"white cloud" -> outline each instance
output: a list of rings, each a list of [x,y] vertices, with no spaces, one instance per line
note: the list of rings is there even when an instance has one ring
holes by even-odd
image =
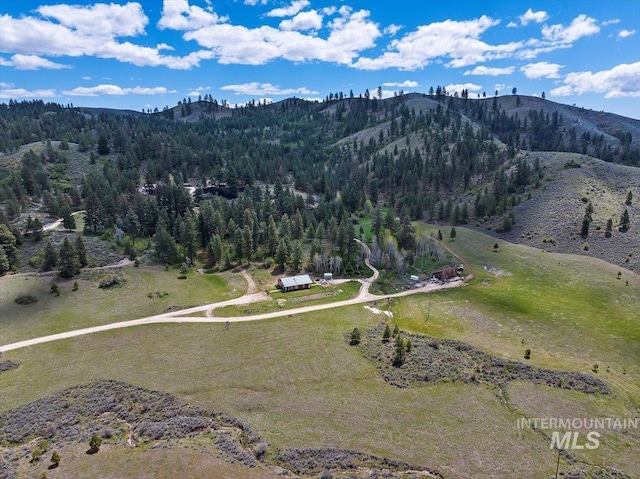
[[[148,20],[140,4],[136,2],[122,5],[98,3],[90,6],[68,5],[62,4],[58,5],[42,6],[37,9],[38,13],[46,17],[53,18],[63,26],[84,34],[93,35],[97,33],[102,36],[132,36],[144,33]]]
[[[375,45],[375,41],[381,34],[376,24],[369,20],[370,12],[363,10],[353,12],[347,7],[343,7],[338,11],[340,15],[328,24],[329,34],[326,39],[313,35],[306,35],[297,31],[284,31],[266,25],[255,28],[248,28],[240,25],[218,24],[205,27],[195,31],[189,31],[184,34],[185,40],[193,40],[210,51],[220,64],[240,64],[261,65],[278,58],[296,62],[315,60],[344,64],[350,64],[359,52]]]
[[[277,8],[270,11],[266,13],[267,16],[272,17],[287,17],[295,15],[308,6],[311,3],[307,0],[294,0],[291,5],[283,8]]]
[[[315,95],[319,93],[316,91],[312,91],[305,87],[295,88],[286,88],[284,89],[279,86],[268,83],[251,82],[242,84],[228,85],[222,87],[219,89],[226,91],[231,91],[238,95],[261,96],[271,95],[275,96],[296,95]]]
[[[126,8],[113,5],[106,9],[98,6],[60,8],[67,6],[41,7],[42,11],[57,20],[59,16],[65,24],[56,23],[33,17],[14,18],[8,15],[0,15],[0,31],[2,31],[2,47],[3,51],[26,56],[93,56],[101,58],[109,58],[139,66],[157,66],[162,65],[175,69],[189,69],[200,64],[201,60],[213,57],[213,53],[204,51],[193,52],[183,57],[162,55],[161,50],[167,49],[168,45],[162,44],[155,47],[145,47],[128,42],[118,42],[116,35],[136,35],[146,23],[146,19],[135,15],[139,10],[139,4],[126,4],[136,6]],[[124,21],[122,25],[114,25],[127,13],[136,18]],[[83,19],[95,26],[95,30],[87,28],[82,23]],[[69,18],[63,18],[63,13],[69,13]],[[102,13],[105,18],[95,18]]]
[[[242,2],[246,5],[253,6],[260,4],[262,5],[266,5],[268,2],[268,0],[244,0],[244,2]]]
[[[319,30],[322,26],[323,17],[315,10],[304,12],[302,12],[296,15],[291,19],[284,20],[279,24],[280,29],[289,31],[294,30],[298,31],[313,30]]]
[[[2,66],[13,67],[19,70],[28,70],[51,69],[64,69],[71,68],[70,66],[53,62],[35,55],[30,55],[14,54],[10,60],[0,59],[0,63]]]
[[[585,15],[581,14],[573,20],[569,26],[564,26],[559,24],[550,26],[544,26],[542,29],[542,33],[545,39],[555,42],[566,43],[571,43],[585,36],[594,35],[600,31],[596,20]]]
[[[12,88],[13,86],[14,85],[10,83],[0,82],[0,88],[4,89],[8,88]]]
[[[528,79],[553,78],[559,78],[559,70],[565,66],[563,65],[545,62],[538,62],[525,65],[519,69],[525,74]]]
[[[189,5],[188,0],[164,0],[162,14],[157,26],[162,29],[189,30],[194,30],[208,26],[226,20],[226,18],[220,18],[217,14],[194,5]]]
[[[624,29],[624,30],[619,31],[618,35],[621,39],[635,34],[636,32],[636,30],[628,30]]]
[[[383,33],[387,35],[394,36],[396,35],[398,31],[400,31],[403,27],[399,25],[392,24],[390,25],[384,29]]]
[[[606,21],[605,21],[600,24],[604,27],[614,24],[617,24],[621,21],[618,19],[614,19]]]
[[[450,84],[444,87],[448,93],[453,94],[456,92],[460,95],[462,92],[462,90],[468,90],[474,92],[478,92],[482,90],[482,86],[471,83],[466,83],[464,84]]]
[[[606,93],[604,98],[631,97],[640,97],[640,61],[632,64],[624,64],[618,65],[609,70],[605,70],[594,73],[590,71],[584,72],[569,73],[564,80],[564,85],[552,90],[550,95],[559,96],[579,95],[585,93]]]
[[[475,75],[482,75],[493,76],[513,74],[515,67],[511,66],[503,68],[497,68],[482,66],[483,65],[475,67],[473,70],[471,70],[464,72],[464,76]]]
[[[523,26],[531,22],[540,23],[546,21],[549,17],[546,11],[533,12],[530,7],[525,13],[519,17],[520,21]]]
[[[407,80],[403,82],[386,82],[381,85],[384,86],[389,87],[408,88],[415,88],[419,86],[419,83],[416,81]]]
[[[82,80],[88,81],[92,79],[92,77],[90,76],[84,76],[83,75]]]
[[[518,24],[512,21],[511,21],[505,26],[508,28],[517,28],[518,26]]]
[[[500,92],[506,89],[507,88],[506,84],[502,83],[498,84],[497,82],[495,85],[494,83],[494,91]]]
[[[58,96],[55,89],[42,89],[34,90],[30,91],[25,89],[20,88],[16,89],[10,88],[5,89],[0,89],[0,99],[6,99],[29,98],[35,98],[39,99],[44,98],[54,97]]]
[[[160,95],[173,92],[164,87],[143,87],[137,86],[133,88],[123,88],[119,86],[111,84],[102,84],[94,87],[78,87],[68,91],[63,91],[64,95],[75,96],[84,96],[88,97],[103,96],[120,96],[132,94],[137,95]]]
[[[498,24],[500,20],[494,20],[484,15],[477,19],[466,21],[460,21],[448,20],[421,26],[399,39],[392,41],[386,51],[378,58],[360,57],[352,66],[359,69],[368,70],[376,70],[388,68],[398,68],[404,70],[414,70],[422,68],[438,58],[449,58],[448,67],[462,67],[491,59],[502,58],[512,56],[514,52],[523,46],[522,42],[517,42],[501,45],[489,45],[478,38],[488,29]]]

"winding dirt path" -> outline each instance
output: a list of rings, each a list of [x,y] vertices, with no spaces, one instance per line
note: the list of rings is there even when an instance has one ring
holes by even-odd
[[[118,322],[45,336],[17,342],[0,346],[0,352],[4,352],[44,343],[81,336],[98,332],[150,324],[169,323],[216,323],[256,321],[320,311],[370,302],[459,287],[465,283],[461,280],[440,284],[428,283],[421,287],[387,295],[376,295],[369,292],[369,288],[379,275],[379,271],[369,263],[370,250],[364,245],[367,250],[365,263],[374,272],[370,278],[357,280],[362,285],[357,296],[352,299],[285,310],[248,316],[230,317],[215,317],[212,312],[216,309],[231,305],[244,305],[263,301],[269,298],[262,292],[254,292],[257,288],[251,277],[246,271],[241,272],[248,282],[248,292],[243,296],[229,300],[156,315],[138,319]]]

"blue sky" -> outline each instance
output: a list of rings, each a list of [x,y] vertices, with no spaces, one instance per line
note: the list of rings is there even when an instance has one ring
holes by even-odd
[[[468,89],[470,96],[510,93],[515,86],[520,94],[542,95],[550,100],[640,118],[640,1],[445,1],[407,0],[224,0],[159,0],[94,2],[11,1],[0,1],[0,100],[37,98],[79,106],[104,106],[137,110],[172,106],[184,98],[207,94],[235,105],[254,99],[277,101],[291,96],[321,100],[331,93],[357,94],[382,87],[384,97],[396,92],[428,92],[430,87],[444,86],[450,92]]]

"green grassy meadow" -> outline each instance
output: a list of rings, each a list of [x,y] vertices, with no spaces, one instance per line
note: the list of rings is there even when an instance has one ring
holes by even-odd
[[[185,307],[226,300],[242,295],[246,289],[246,282],[242,276],[229,273],[218,275],[189,273],[187,280],[179,280],[177,270],[164,271],[162,266],[142,266],[138,268],[127,266],[118,270],[128,280],[123,285],[106,289],[97,288],[101,279],[116,272],[112,270],[99,270],[83,275],[83,279],[61,280],[53,276],[39,276],[24,274],[6,276],[0,279],[0,341],[3,344],[66,331],[133,319],[159,314],[173,306]],[[39,299],[35,304],[19,305],[14,302],[15,298],[29,293]],[[57,297],[49,292],[53,282],[58,284],[61,294]],[[79,287],[77,291],[72,291],[75,280]],[[169,294],[158,298],[157,292]]]
[[[393,299],[391,312],[402,330],[465,341],[499,356],[521,361],[526,347],[532,350],[530,365],[592,373],[592,364],[599,363],[598,377],[608,383],[614,392],[607,396],[595,396],[524,383],[511,384],[506,391],[507,408],[487,385],[444,383],[401,389],[385,382],[374,365],[346,343],[344,335],[356,327],[367,329],[387,319],[358,305],[314,313],[247,323],[232,323],[227,331],[222,324],[163,324],[109,331],[11,351],[2,356],[21,363],[20,368],[0,374],[0,410],[7,410],[80,383],[111,378],[175,394],[188,403],[232,414],[252,426],[274,448],[332,447],[352,449],[439,469],[446,478],[548,478],[555,473],[556,455],[539,433],[515,428],[518,417],[633,417],[640,403],[640,277],[619,268],[597,260],[542,252],[528,247],[499,242],[498,252],[493,251],[494,239],[470,229],[459,228],[456,240],[443,242],[462,257],[475,276],[466,286],[436,293]],[[199,304],[240,295],[245,280],[239,275],[214,282],[215,276],[192,276],[180,283],[174,272],[140,268],[121,291],[120,300],[99,301],[101,290],[82,285],[76,293],[64,289],[60,298],[50,296],[46,279],[22,278],[21,282],[39,285],[39,300],[32,312],[3,298],[1,308],[0,337],[3,343],[76,327],[72,320],[95,314],[105,323],[116,313],[119,320],[147,315],[141,304],[156,313],[174,303]],[[617,466],[634,478],[640,470],[640,432],[605,434],[599,450],[574,452],[578,459],[597,465]],[[108,459],[86,456],[70,460],[76,472],[106,471],[132,457],[131,475],[147,461],[154,462],[158,451],[112,451]],[[2,289],[17,293],[16,277],[2,278]],[[163,299],[147,299],[146,293],[164,288],[171,294]],[[156,477],[174,477],[171,468],[158,468]],[[65,477],[64,461],[49,477]],[[74,298],[84,293],[82,311]],[[560,460],[561,471],[568,469],[566,461]],[[237,477],[256,477],[245,471]]]
[[[294,291],[285,293],[279,291],[275,292],[270,292],[267,300],[262,302],[254,303],[247,305],[233,305],[215,309],[214,314],[219,317],[229,317],[250,315],[267,313],[319,304],[323,304],[347,300],[356,297],[361,287],[360,283],[354,281],[337,285],[322,286],[316,285],[307,290]]]

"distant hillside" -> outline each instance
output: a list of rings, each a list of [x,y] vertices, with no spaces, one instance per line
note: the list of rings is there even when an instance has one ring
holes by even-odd
[[[613,164],[578,154],[543,152],[530,154],[528,160],[539,158],[543,166],[543,187],[532,191],[531,198],[517,205],[514,210],[517,221],[508,232],[495,233],[498,226],[495,222],[480,226],[486,232],[491,227],[495,234],[512,242],[525,244],[548,251],[593,256],[640,273],[640,168]],[[588,203],[594,207],[587,237],[581,237],[581,228]],[[627,232],[619,228],[620,218],[626,208],[629,213],[632,225]],[[612,219],[613,227],[610,237],[605,233],[608,219]],[[633,196],[631,204],[624,204],[629,190]]]
[[[470,224],[514,241],[554,250],[596,256],[624,267],[637,268],[637,246],[640,156],[640,121],[521,95],[480,98],[449,96],[438,89],[438,94],[411,93],[384,99],[367,96],[332,95],[323,102],[292,98],[269,104],[253,103],[231,109],[208,96],[196,101],[184,100],[174,107],[150,113],[99,108],[70,108],[40,101],[0,104],[0,149],[4,154],[0,176],[0,202],[6,222],[16,224],[24,214],[38,209],[58,217],[62,205],[87,210],[93,196],[108,206],[98,208],[91,227],[94,233],[121,224],[131,202],[137,206],[129,216],[133,225],[146,217],[142,236],[153,237],[160,215],[145,210],[163,209],[163,219],[180,245],[179,226],[187,213],[197,214],[195,207],[211,201],[211,191],[203,191],[191,201],[181,185],[224,184],[242,212],[263,201],[253,185],[273,185],[274,218],[301,216],[298,227],[333,231],[331,238],[338,241],[330,218],[337,216],[348,227],[347,217],[380,217],[371,230],[377,236],[407,228],[411,221],[426,221],[448,226]],[[635,199],[628,205],[629,231],[616,231],[627,192],[632,191]],[[159,190],[164,199],[143,198],[145,182],[168,186]],[[227,224],[231,218],[244,228],[244,216],[227,209],[218,223]],[[316,199],[284,198],[282,185]],[[265,242],[258,226],[269,219],[257,207],[256,238]],[[593,206],[587,234],[581,230],[587,204]],[[260,244],[259,256],[274,255],[275,241],[266,249]],[[231,249],[233,236],[220,227],[221,238]],[[200,246],[205,247],[213,229],[201,231]],[[397,244],[407,250],[413,243],[406,234]],[[604,239],[607,220],[611,219],[613,233]]]
[[[76,109],[83,113],[94,115],[106,114],[107,115],[130,116],[138,117],[146,114],[140,111],[130,110],[124,110],[108,108],[96,107],[80,107]]]

